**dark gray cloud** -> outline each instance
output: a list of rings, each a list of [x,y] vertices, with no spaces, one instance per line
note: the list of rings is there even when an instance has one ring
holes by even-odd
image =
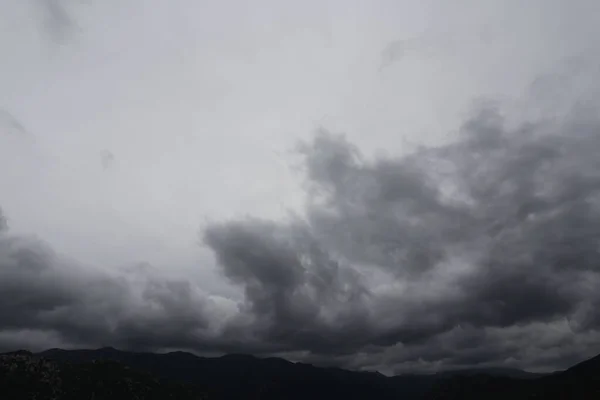
[[[485,104],[464,123],[457,141],[434,148],[423,148],[403,158],[366,160],[342,135],[320,132],[313,141],[302,146],[309,198],[305,219],[278,224],[254,220],[234,221],[207,228],[206,243],[213,248],[226,276],[244,286],[254,329],[270,343],[277,343],[291,351],[307,351],[314,354],[375,352],[390,346],[404,345],[397,361],[407,361],[408,349],[427,347],[432,354],[426,361],[445,360],[446,365],[462,365],[493,361],[497,363],[536,364],[521,353],[526,346],[496,350],[487,339],[469,342],[473,349],[464,352],[454,345],[437,353],[435,343],[461,325],[477,333],[493,328],[501,342],[503,330],[569,321],[569,328],[559,339],[574,338],[600,329],[597,306],[599,297],[590,282],[599,281],[600,205],[600,123],[583,109],[575,109],[565,121],[539,121],[511,127],[497,108]],[[328,282],[322,289],[315,282]]]
[[[376,368],[390,372],[496,365],[532,368],[558,368],[598,352],[599,311],[600,177],[600,121],[584,107],[575,107],[566,119],[510,124],[499,108],[485,103],[466,120],[455,141],[435,147],[420,148],[403,158],[367,158],[343,136],[320,130],[314,139],[299,146],[306,179],[307,205],[304,213],[280,222],[249,218],[212,223],[202,233],[203,242],[213,251],[224,277],[242,289],[244,300],[234,307],[225,306],[199,290],[193,282],[167,279],[146,264],[116,273],[97,273],[53,252],[41,241],[4,232],[0,236],[0,341],[5,346],[15,346],[15,337],[23,337],[26,344],[111,345],[139,349],[181,348],[199,351],[228,351],[280,354],[299,359],[354,368]]]
[[[368,328],[365,324],[368,313],[363,299],[369,295],[361,276],[354,271],[343,267],[326,252],[311,234],[309,227],[297,221],[288,225],[281,225],[264,221],[251,219],[244,221],[210,226],[205,233],[205,242],[213,248],[227,278],[243,287],[247,301],[243,312],[252,315],[251,324],[245,329],[251,329],[275,350],[289,350],[290,346],[304,348],[314,348],[321,352],[338,351],[344,349],[350,351],[360,344],[354,340],[353,333],[361,337],[367,334]]]
[[[205,316],[210,302],[188,282],[166,279],[150,268],[132,268],[116,273],[103,273],[71,261],[65,257],[57,254],[38,238],[17,236],[5,231],[0,234],[0,329],[5,337],[0,343],[0,347],[4,348],[16,341],[9,333],[21,336],[21,332],[33,332],[31,341],[27,335],[24,346],[37,348],[44,347],[51,343],[59,343],[71,346],[94,346],[113,343],[118,346],[151,350],[167,346],[184,347],[189,344],[191,335],[201,335],[208,326]]]

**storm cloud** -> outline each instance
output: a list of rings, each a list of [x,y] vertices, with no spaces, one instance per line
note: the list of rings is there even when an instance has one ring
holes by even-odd
[[[600,122],[590,115],[576,113],[560,123],[540,121],[509,128],[498,109],[488,106],[478,108],[462,126],[457,139],[443,146],[422,148],[404,157],[367,159],[344,136],[322,130],[297,148],[303,161],[307,199],[305,212],[278,222],[251,217],[211,223],[202,232],[203,243],[213,251],[224,277],[243,290],[242,302],[219,300],[200,291],[193,282],[167,279],[147,264],[114,273],[93,272],[55,253],[39,239],[15,236],[5,229],[0,239],[1,285],[0,319],[3,333],[44,332],[58,344],[76,346],[114,345],[138,349],[183,348],[198,351],[232,351],[277,354],[324,362],[334,360],[346,366],[387,369],[457,367],[463,365],[562,366],[567,350],[553,356],[559,347],[573,350],[569,359],[594,351],[600,320],[599,270],[600,216]]]
[[[458,140],[444,146],[421,149],[403,158],[365,161],[358,150],[342,136],[321,131],[312,142],[303,145],[309,197],[304,220],[275,225],[263,221],[245,220],[209,227],[205,240],[215,251],[227,277],[245,286],[249,310],[267,331],[269,343],[280,342],[291,350],[320,351],[318,338],[333,338],[327,348],[352,353],[399,344],[432,347],[430,342],[462,326],[479,334],[491,328],[499,335],[506,329],[567,321],[570,335],[598,330],[600,318],[594,306],[600,297],[594,288],[600,278],[598,262],[600,231],[600,163],[596,156],[600,148],[600,126],[595,119],[546,123],[542,121],[508,129],[498,110],[484,106],[464,123]],[[490,350],[488,342],[469,341],[471,345]],[[326,286],[327,300],[321,298],[320,282],[329,282]],[[512,354],[502,354],[500,361],[519,356],[520,347]],[[293,335],[275,335],[282,329],[297,333]],[[305,243],[315,243],[318,256]],[[327,301],[332,298],[343,299],[338,303]]]
[[[390,374],[481,366],[504,366],[538,370],[556,370],[600,353],[600,132],[598,75],[596,2],[467,2],[459,7],[440,1],[423,8],[423,2],[380,2],[372,7],[332,3],[330,11],[319,2],[291,7],[267,2],[232,14],[229,5],[208,10],[202,2],[125,2],[117,9],[107,3],[58,0],[34,0],[5,7],[4,23],[12,24],[1,44],[6,56],[0,115],[0,350],[115,346],[124,349],[151,351],[184,350],[200,354],[251,353],[356,369],[376,369]],[[78,25],[81,41],[54,53],[51,63],[40,49],[38,30],[54,42],[74,39]],[[293,157],[282,162],[299,167],[301,184],[278,170],[285,146],[298,141]],[[405,131],[422,144],[409,149],[402,145]],[[322,121],[325,127],[313,133],[314,121]],[[465,100],[475,104],[462,115]],[[488,93],[494,101],[477,98]]]
[[[205,294],[200,292],[188,282],[165,278],[149,265],[141,264],[109,273],[89,268],[55,252],[39,238],[11,234],[4,218],[0,212],[1,227],[0,236],[0,327],[1,333],[0,347],[4,350],[16,347],[40,349],[50,345],[71,347],[97,346],[103,344],[149,350],[155,350],[169,345],[184,347],[199,343],[207,330],[214,329],[207,319],[215,307]]]

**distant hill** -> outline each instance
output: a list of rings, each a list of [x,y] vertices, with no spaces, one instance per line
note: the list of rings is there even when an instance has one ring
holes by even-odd
[[[80,350],[68,351],[57,349],[48,350],[37,355],[52,360],[74,364],[84,364],[94,360],[113,360],[136,369],[147,372],[164,380],[188,384],[193,383],[207,389],[210,399],[238,399],[242,398],[261,399],[282,399],[333,398],[360,399],[373,397],[378,399],[395,398],[395,389],[387,377],[377,373],[353,372],[335,368],[318,368],[308,364],[294,363],[278,358],[259,358],[247,355],[234,354],[216,358],[204,358],[181,352],[161,354],[122,352],[109,347],[97,350]]]
[[[62,363],[38,357],[26,351],[17,352],[0,355],[0,392],[5,399],[70,400],[91,399],[95,400],[120,398],[140,400],[144,399],[153,400],[171,399],[192,400],[206,399],[205,393],[198,387],[179,383],[162,381],[156,377],[142,371],[134,370],[123,364],[108,360],[96,360],[81,364]]]
[[[163,354],[124,352],[109,347],[96,350],[69,350],[53,349],[35,354],[24,351],[0,355],[0,393],[21,393],[14,399],[105,399],[119,397],[131,399],[210,399],[214,400],[237,399],[390,399],[411,400],[458,399],[508,399],[512,400],[531,399],[600,399],[600,355],[567,370],[549,375],[533,374],[518,370],[496,368],[445,372],[431,375],[405,375],[390,377],[377,373],[348,371],[336,368],[321,368],[301,363],[294,363],[278,358],[261,358],[236,354],[213,358],[205,358],[182,352]]]
[[[513,400],[539,399],[550,400],[585,400],[600,399],[600,355],[563,371],[545,375],[531,379],[518,379],[510,377],[494,376],[487,374],[457,376],[436,382],[433,387],[424,398],[428,400],[452,400],[456,399],[467,400],[485,399],[494,400],[508,399]]]

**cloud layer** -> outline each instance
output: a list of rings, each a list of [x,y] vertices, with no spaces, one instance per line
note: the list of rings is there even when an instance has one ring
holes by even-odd
[[[507,365],[533,369],[562,367],[599,351],[600,307],[598,254],[600,245],[600,121],[584,108],[576,108],[566,119],[509,125],[499,108],[483,104],[464,122],[455,141],[436,147],[420,148],[405,157],[368,159],[342,135],[321,131],[297,148],[303,159],[307,199],[305,212],[280,222],[249,218],[212,223],[201,232],[202,241],[212,250],[223,276],[243,291],[243,301],[239,302],[201,292],[194,282],[167,278],[146,264],[111,273],[97,272],[52,251],[39,239],[11,234],[5,219],[0,212],[0,348],[110,345],[145,350],[178,348],[203,352],[246,352],[276,354],[322,363],[395,372],[480,365]]]
[[[463,343],[490,352],[490,343],[483,339],[492,330],[497,338],[512,329],[566,323],[566,338],[600,328],[596,307],[599,297],[594,289],[598,281],[600,163],[595,156],[600,147],[597,121],[581,116],[559,124],[541,122],[508,129],[496,109],[483,107],[464,124],[458,141],[441,147],[421,149],[402,159],[361,160],[361,153],[341,136],[323,132],[303,148],[310,195],[305,220],[273,226],[261,221],[236,221],[207,229],[207,243],[214,249],[227,277],[244,285],[250,313],[260,319],[260,331],[269,341],[290,349],[354,354],[363,351],[379,352],[390,346],[430,346],[454,332],[467,332],[479,339]],[[475,354],[457,364],[468,364],[489,361],[489,357]],[[521,348],[494,361],[522,360]],[[434,360],[444,358],[440,352]]]

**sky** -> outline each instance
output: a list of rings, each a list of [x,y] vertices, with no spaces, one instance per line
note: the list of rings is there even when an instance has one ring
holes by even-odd
[[[600,55],[600,3],[594,0],[368,0],[244,1],[153,0],[0,0],[0,350],[111,347],[146,351],[186,350],[199,354],[247,353],[391,374],[493,366],[552,372],[600,353],[600,158]]]

